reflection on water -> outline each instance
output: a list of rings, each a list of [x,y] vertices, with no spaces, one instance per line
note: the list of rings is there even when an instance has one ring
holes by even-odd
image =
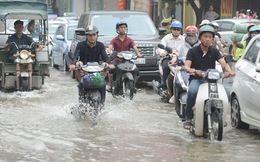
[[[197,138],[182,128],[182,123],[179,119],[174,111],[174,106],[167,103],[162,103],[157,95],[152,91],[150,87],[143,88],[138,92],[133,101],[126,99],[116,100],[108,93],[105,108],[99,116],[97,125],[93,127],[89,120],[77,122],[70,113],[70,108],[77,103],[77,83],[69,78],[69,75],[61,72],[52,71],[51,78],[47,79],[43,89],[30,92],[0,93],[0,159],[4,161],[114,161],[178,161],[182,162],[207,161],[225,161],[230,162],[241,161],[258,161],[260,158],[260,138],[258,129],[244,130],[236,130],[230,127],[230,123],[225,129],[224,137],[222,142],[213,141],[203,138]]]

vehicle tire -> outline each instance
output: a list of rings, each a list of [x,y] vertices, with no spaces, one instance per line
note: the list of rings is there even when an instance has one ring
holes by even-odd
[[[132,100],[134,96],[134,81],[128,81],[129,94],[130,100]]]
[[[179,96],[177,90],[177,88],[175,88],[174,91],[175,100],[174,107],[175,105],[175,110],[177,114],[180,118],[183,118],[183,115],[180,114],[180,105],[181,105],[179,100]]]
[[[216,140],[221,141],[223,136],[223,115],[221,111],[217,109],[216,109],[212,112],[211,117],[211,121],[212,131],[209,135],[210,139],[218,139]]]
[[[241,121],[240,108],[239,102],[236,96],[234,96],[233,98],[232,96],[231,103],[231,123],[232,127],[234,127],[240,129],[247,129],[249,128],[249,124],[247,124]]]
[[[97,118],[99,111],[99,101],[93,101],[93,112],[92,117],[93,125],[96,125],[97,123]]]
[[[21,90],[24,91],[28,91],[29,89],[29,78],[25,77],[22,77],[21,80]]]
[[[69,71],[69,67],[68,67],[66,62],[65,55],[63,57],[63,71],[65,72]]]

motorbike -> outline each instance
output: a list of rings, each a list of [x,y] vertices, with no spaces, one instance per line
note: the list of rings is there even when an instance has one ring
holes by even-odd
[[[204,71],[196,70],[195,74],[204,78],[206,82],[200,85],[197,94],[195,106],[193,107],[193,111],[194,115],[192,121],[192,126],[190,130],[195,136],[200,136],[207,137],[211,140],[216,140],[221,141],[223,136],[223,129],[226,116],[228,108],[228,97],[223,84],[219,83],[218,80],[229,77],[229,75],[225,73],[222,73],[215,69],[211,69]]]
[[[111,90],[112,95],[114,98],[123,97],[129,96],[130,100],[132,100],[134,96],[135,92],[135,83],[137,82],[138,78],[135,73],[134,71],[137,67],[133,61],[132,60],[137,58],[136,54],[130,51],[122,51],[120,52],[113,55],[115,55],[119,58],[121,58],[124,60],[120,62],[118,62],[117,66],[116,77],[112,85],[112,92]]]
[[[188,87],[189,79],[189,74],[185,71],[184,66],[185,57],[182,58],[178,58],[177,60],[176,71],[173,83],[174,87],[175,105],[175,110],[177,114],[182,120],[183,122],[185,119],[185,115],[186,103]]]
[[[82,83],[84,89],[83,94],[81,92],[79,95],[79,106],[76,106],[72,107],[71,112],[74,116],[77,121],[83,119],[84,119],[88,116],[92,118],[93,125],[97,125],[97,117],[99,113],[102,109],[104,105],[101,102],[101,89],[105,87],[106,83],[104,78],[102,77],[101,72],[107,69],[107,67],[99,64],[98,62],[89,62],[83,66],[79,66],[77,69],[81,72],[81,76],[80,83]]]
[[[174,77],[176,72],[176,65],[174,64],[169,63],[168,65],[170,70],[170,74],[168,76],[166,80],[166,85],[167,89],[163,89],[162,87],[158,87],[160,84],[160,82],[155,80],[152,81],[153,90],[160,96],[161,96],[161,100],[165,101],[169,102],[168,101],[173,94],[174,93],[173,82]],[[159,70],[161,83],[163,79],[163,72],[162,63],[164,59],[169,59],[170,55],[173,55],[174,58],[177,59],[177,56],[174,54],[173,53],[171,48],[167,46],[166,47],[162,44],[158,44],[158,47],[167,51],[167,53],[166,57],[161,59],[159,62]]]
[[[16,68],[15,66],[16,72],[16,88],[17,90],[26,91],[32,90],[32,83],[33,85],[32,78],[33,65],[34,60],[31,58],[35,58],[36,55],[32,53],[33,49],[33,47],[35,44],[35,42],[33,42],[30,46],[26,45],[22,45],[16,46],[18,45],[14,42],[12,42],[7,45],[10,46],[13,44],[16,48],[17,50],[16,54],[14,54],[12,55],[16,58],[14,62],[16,63]]]

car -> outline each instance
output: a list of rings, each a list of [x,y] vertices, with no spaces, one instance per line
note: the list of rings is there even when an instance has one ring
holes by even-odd
[[[160,38],[159,33],[153,22],[148,14],[144,12],[132,11],[90,11],[81,14],[80,19],[78,25],[78,30],[85,29],[89,25],[93,24],[98,27],[99,31],[98,41],[102,41],[107,49],[111,40],[117,35],[116,30],[116,24],[121,21],[127,22],[128,26],[128,31],[127,35],[131,37],[134,41],[136,45],[144,58],[139,58],[134,60],[138,67],[140,72],[140,76],[139,81],[152,81],[153,79],[158,80],[159,78],[158,62],[160,58],[159,54],[156,51],[157,47],[160,42]],[[78,40],[75,33],[75,38],[71,45],[71,51],[73,54],[77,44],[80,40]],[[135,50],[131,49],[133,52]]]
[[[68,53],[70,50],[71,43],[73,39],[76,27],[77,27],[78,21],[74,20],[68,20],[67,23],[60,24],[57,28],[54,36],[52,40],[52,44],[53,44],[51,51],[52,57],[52,63],[53,67],[59,69],[60,69],[62,66],[64,71],[68,71],[68,65],[71,64],[66,61],[68,58]]]
[[[258,127],[260,127],[260,106],[259,102],[260,90],[260,33],[252,38],[246,48],[244,53],[235,65],[235,69],[236,75],[234,78],[231,90],[231,123],[233,127],[247,129],[251,125]]]
[[[241,18],[239,19],[228,18],[230,19],[221,19],[212,21],[212,23],[214,22],[218,23],[219,27],[218,31],[221,36],[226,43],[227,41],[227,44],[231,45],[227,50],[228,53],[231,53],[232,47],[232,42],[231,38],[234,33],[234,27],[239,24],[239,25],[243,25],[247,26],[252,23],[256,25],[258,25],[260,24],[260,20],[256,19],[252,19],[250,20],[246,18],[244,19]],[[245,33],[242,34],[246,34],[246,31]]]

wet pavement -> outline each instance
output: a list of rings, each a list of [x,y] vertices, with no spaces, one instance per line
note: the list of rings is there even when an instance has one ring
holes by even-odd
[[[209,141],[208,139],[200,137],[195,137],[188,131],[183,129],[182,123],[174,111],[174,105],[167,103],[161,101],[159,96],[155,94],[150,85],[142,84],[133,101],[127,99],[114,99],[111,94],[107,93],[107,98],[105,106],[98,118],[98,124],[94,127],[89,120],[77,122],[70,113],[70,108],[77,104],[77,83],[70,78],[69,74],[51,69],[51,77],[46,79],[43,89],[30,92],[0,93],[0,161],[6,162],[21,161],[43,162],[48,161],[74,162],[97,161],[140,161],[144,162],[173,161],[182,162],[221,161],[230,162],[259,161],[260,157],[260,133],[259,129],[253,127],[248,130],[239,130],[231,127],[229,113],[227,117],[228,126],[224,128],[224,132],[223,141]]]

